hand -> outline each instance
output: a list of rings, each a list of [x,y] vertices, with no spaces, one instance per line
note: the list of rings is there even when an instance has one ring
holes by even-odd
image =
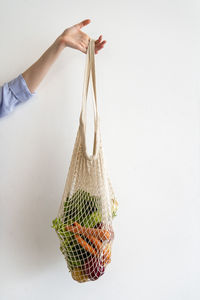
[[[54,42],[42,55],[39,59],[22,74],[29,88],[32,93],[34,92],[49,70],[51,66],[58,57],[65,47],[71,47],[79,50],[86,54],[89,43],[90,38],[88,35],[81,31],[81,28],[87,25],[91,22],[89,19],[87,19],[71,27],[66,29]],[[102,36],[101,34],[95,42],[95,54],[97,54],[99,50],[101,50],[106,42],[106,40],[102,41]]]
[[[89,19],[87,19],[73,26],[68,28],[65,30],[64,31],[59,38],[61,40],[65,47],[70,47],[79,50],[84,53],[87,53],[87,50],[90,38],[87,34],[81,31],[81,27],[82,28],[90,23],[92,21]],[[101,50],[104,46],[106,42],[104,39],[102,42],[102,35],[100,35],[98,39],[95,42],[95,54],[97,54],[99,50]]]

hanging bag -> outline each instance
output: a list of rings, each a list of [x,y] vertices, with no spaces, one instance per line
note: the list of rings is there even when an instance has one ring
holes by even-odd
[[[104,274],[106,267],[111,261],[111,252],[114,235],[112,224],[113,217],[115,216],[118,206],[111,184],[105,169],[99,124],[99,118],[97,104],[95,66],[95,41],[90,39],[87,52],[83,91],[82,107],[80,116],[79,125],[71,161],[61,203],[57,217],[53,222],[53,226],[60,240],[60,249],[66,260],[68,268],[71,273],[73,279],[79,282],[84,282],[97,279]],[[93,100],[94,116],[94,133],[93,154],[88,156],[86,144],[86,111],[88,92],[90,80],[91,78],[94,98]]]

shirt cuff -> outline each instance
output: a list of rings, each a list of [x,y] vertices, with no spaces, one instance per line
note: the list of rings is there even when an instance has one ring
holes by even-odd
[[[25,80],[22,75],[21,73],[17,78],[14,79],[9,82],[8,81],[8,86],[11,90],[12,92],[15,96],[20,102],[24,102],[28,100],[30,98],[36,94],[35,92],[33,93],[31,93],[27,85]]]

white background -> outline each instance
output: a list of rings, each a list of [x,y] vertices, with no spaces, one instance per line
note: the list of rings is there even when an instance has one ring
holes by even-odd
[[[72,280],[63,257],[59,250],[59,241],[51,226],[51,221],[56,215],[60,204],[77,130],[81,103],[85,55],[73,49],[65,49],[51,69],[37,91],[37,95],[27,103],[20,106],[10,115],[0,120],[0,213],[1,242],[0,264],[1,300],[83,299],[187,300],[200,300],[200,220],[199,188],[200,170],[200,104],[200,2],[196,0],[173,0],[169,1],[149,0],[73,1],[1,0],[0,34],[1,38],[0,59],[0,85],[12,79],[29,67],[50,45],[64,29],[86,18],[90,18],[93,22],[83,30],[96,39],[101,32],[107,41],[105,48],[96,57],[97,86],[103,144],[109,173],[120,207],[117,217],[114,222],[115,233],[112,260],[104,276],[95,282],[79,284]]]

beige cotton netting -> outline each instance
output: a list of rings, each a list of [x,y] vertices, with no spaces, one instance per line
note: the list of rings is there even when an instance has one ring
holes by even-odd
[[[114,237],[112,222],[113,218],[116,214],[118,206],[110,181],[105,168],[99,124],[99,117],[97,107],[96,87],[95,64],[95,41],[90,39],[87,52],[86,59],[82,106],[80,117],[80,121],[68,174],[61,203],[57,217],[53,222],[53,227],[56,231],[60,240],[60,249],[66,260],[68,268],[71,273],[73,279],[79,282],[83,282],[95,280],[104,274],[106,267],[111,261],[111,250]],[[86,111],[88,92],[90,82],[91,78],[92,87],[94,98],[94,133],[93,154],[88,156],[86,146]]]

